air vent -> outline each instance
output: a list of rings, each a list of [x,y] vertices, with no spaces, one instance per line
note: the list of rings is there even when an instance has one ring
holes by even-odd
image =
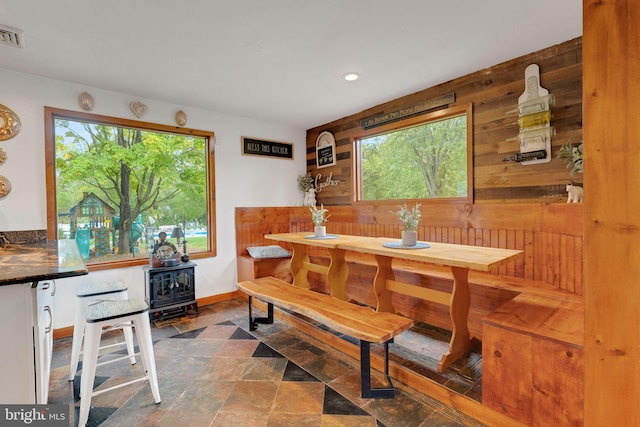
[[[0,44],[8,45],[20,48],[24,47],[23,35],[23,31],[11,27],[0,25]]]

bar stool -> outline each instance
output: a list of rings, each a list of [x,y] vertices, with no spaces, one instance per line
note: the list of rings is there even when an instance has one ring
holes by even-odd
[[[80,382],[80,397],[79,427],[84,427],[87,421],[92,397],[114,389],[142,381],[148,380],[150,385],[155,403],[161,403],[158,385],[150,323],[148,316],[148,306],[143,299],[130,299],[118,301],[105,301],[89,306],[86,319],[83,367]],[[121,325],[128,328],[133,327],[135,331],[145,372],[145,376],[114,386],[97,391],[93,389],[102,332],[103,328],[116,326]],[[109,363],[126,358],[126,357],[108,361]]]
[[[86,320],[87,310],[90,305],[106,300],[124,300],[128,299],[128,292],[126,284],[121,281],[102,283],[98,284],[90,283],[86,283],[80,286],[77,291],[72,347],[69,374],[69,381],[73,380],[77,371],[78,364],[82,348]],[[124,335],[125,342],[117,343],[100,347],[103,349],[118,346],[126,345],[127,350],[131,364],[135,364],[134,346],[131,328],[122,328]]]

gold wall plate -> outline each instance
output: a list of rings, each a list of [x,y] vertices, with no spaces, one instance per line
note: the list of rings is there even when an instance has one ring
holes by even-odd
[[[9,180],[5,177],[1,175],[0,176],[0,199],[8,195],[11,190],[11,185]]]
[[[0,141],[7,140],[13,137],[19,133],[21,129],[21,122],[19,118],[15,112],[8,107],[0,103]]]

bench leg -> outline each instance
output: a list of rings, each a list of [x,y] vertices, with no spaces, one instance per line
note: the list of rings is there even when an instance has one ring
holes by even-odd
[[[360,340],[361,389],[361,394],[363,398],[395,398],[395,391],[389,373],[389,363],[388,344],[394,340],[392,339],[384,343],[385,351],[385,375],[389,386],[382,388],[372,388],[371,385],[370,342],[362,340]]]
[[[258,323],[267,324],[272,324],[274,319],[273,310],[273,304],[268,303],[267,313],[267,317],[258,317],[254,318],[252,312],[252,296],[248,296],[249,318],[249,327],[251,332],[256,329]]]

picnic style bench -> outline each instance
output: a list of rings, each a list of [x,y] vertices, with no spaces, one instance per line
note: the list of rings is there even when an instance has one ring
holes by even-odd
[[[363,398],[393,398],[395,393],[389,374],[389,357],[388,346],[395,336],[411,328],[414,324],[413,320],[391,313],[377,312],[370,308],[334,298],[332,296],[294,286],[274,277],[266,277],[238,283],[238,288],[249,296],[249,318],[250,330],[255,330],[257,323],[273,323],[273,309],[274,305],[310,318],[323,324],[334,331],[359,339],[360,349],[361,392]],[[384,373],[388,383],[387,387],[375,388],[371,387],[370,343],[384,344]],[[252,297],[267,303],[268,310],[267,317],[254,317],[252,311]]]

